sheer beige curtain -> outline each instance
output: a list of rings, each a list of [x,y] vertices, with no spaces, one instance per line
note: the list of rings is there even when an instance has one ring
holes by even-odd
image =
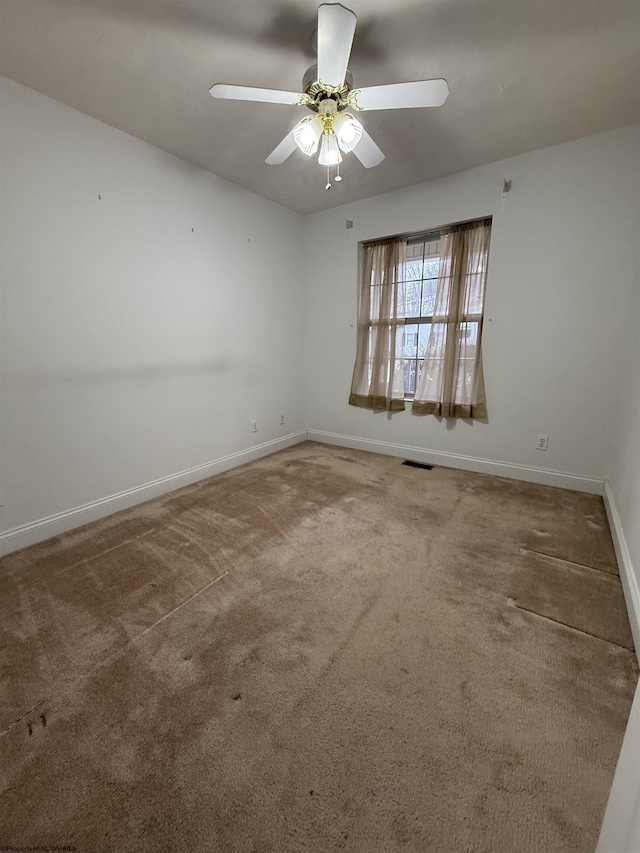
[[[403,280],[406,251],[406,241],[401,237],[365,244],[358,316],[357,351],[349,403],[355,406],[393,411],[404,409],[404,363],[403,350],[405,287]]]
[[[450,227],[441,233],[438,283],[432,324],[424,361],[417,384],[412,409],[414,413],[461,418],[483,418],[487,417],[481,350],[482,325],[491,227],[491,219]]]

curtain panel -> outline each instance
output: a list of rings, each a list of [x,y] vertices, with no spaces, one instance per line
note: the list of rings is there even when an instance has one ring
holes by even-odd
[[[349,403],[360,407],[396,411],[404,409],[404,364],[403,349],[405,286],[402,280],[406,254],[406,241],[401,237],[364,244],[358,316],[357,350]]]
[[[450,417],[478,419],[487,417],[481,350],[482,327],[491,227],[491,219],[449,227],[441,232],[438,283],[431,331],[412,406],[413,413]]]

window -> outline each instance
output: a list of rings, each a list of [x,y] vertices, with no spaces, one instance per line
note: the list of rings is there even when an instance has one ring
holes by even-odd
[[[352,405],[375,409],[400,410],[405,408],[405,399],[412,399],[412,411],[417,414],[432,414],[443,417],[486,418],[481,351],[481,340],[491,221],[486,219],[448,227],[434,233],[385,239],[363,244],[363,261],[359,304],[357,353],[349,401]]]
[[[397,349],[404,356],[404,394],[406,398],[412,398],[425,356],[433,319],[439,270],[439,233],[407,241],[405,263],[401,269],[400,278],[404,286],[404,327],[398,329],[399,338]]]

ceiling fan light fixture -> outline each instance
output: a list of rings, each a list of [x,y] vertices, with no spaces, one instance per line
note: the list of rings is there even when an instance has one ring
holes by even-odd
[[[361,124],[352,115],[345,113],[340,113],[334,119],[333,126],[340,148],[347,153],[353,151],[362,138],[363,128]]]
[[[312,156],[317,150],[323,131],[323,126],[321,120],[317,117],[306,117],[294,128],[293,133],[294,140],[299,149],[307,156]]]
[[[328,133],[324,132],[322,136],[320,147],[319,164],[325,166],[333,166],[343,161],[340,152],[337,138],[335,132]]]

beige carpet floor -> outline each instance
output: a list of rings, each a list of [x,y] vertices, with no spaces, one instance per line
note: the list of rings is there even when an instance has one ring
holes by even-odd
[[[442,468],[427,471],[403,466],[398,459],[311,443],[305,443],[14,554],[0,561],[2,660],[0,845],[69,844],[81,851],[167,851],[428,851],[432,853],[591,853],[595,846],[638,675],[604,507],[599,497]]]

